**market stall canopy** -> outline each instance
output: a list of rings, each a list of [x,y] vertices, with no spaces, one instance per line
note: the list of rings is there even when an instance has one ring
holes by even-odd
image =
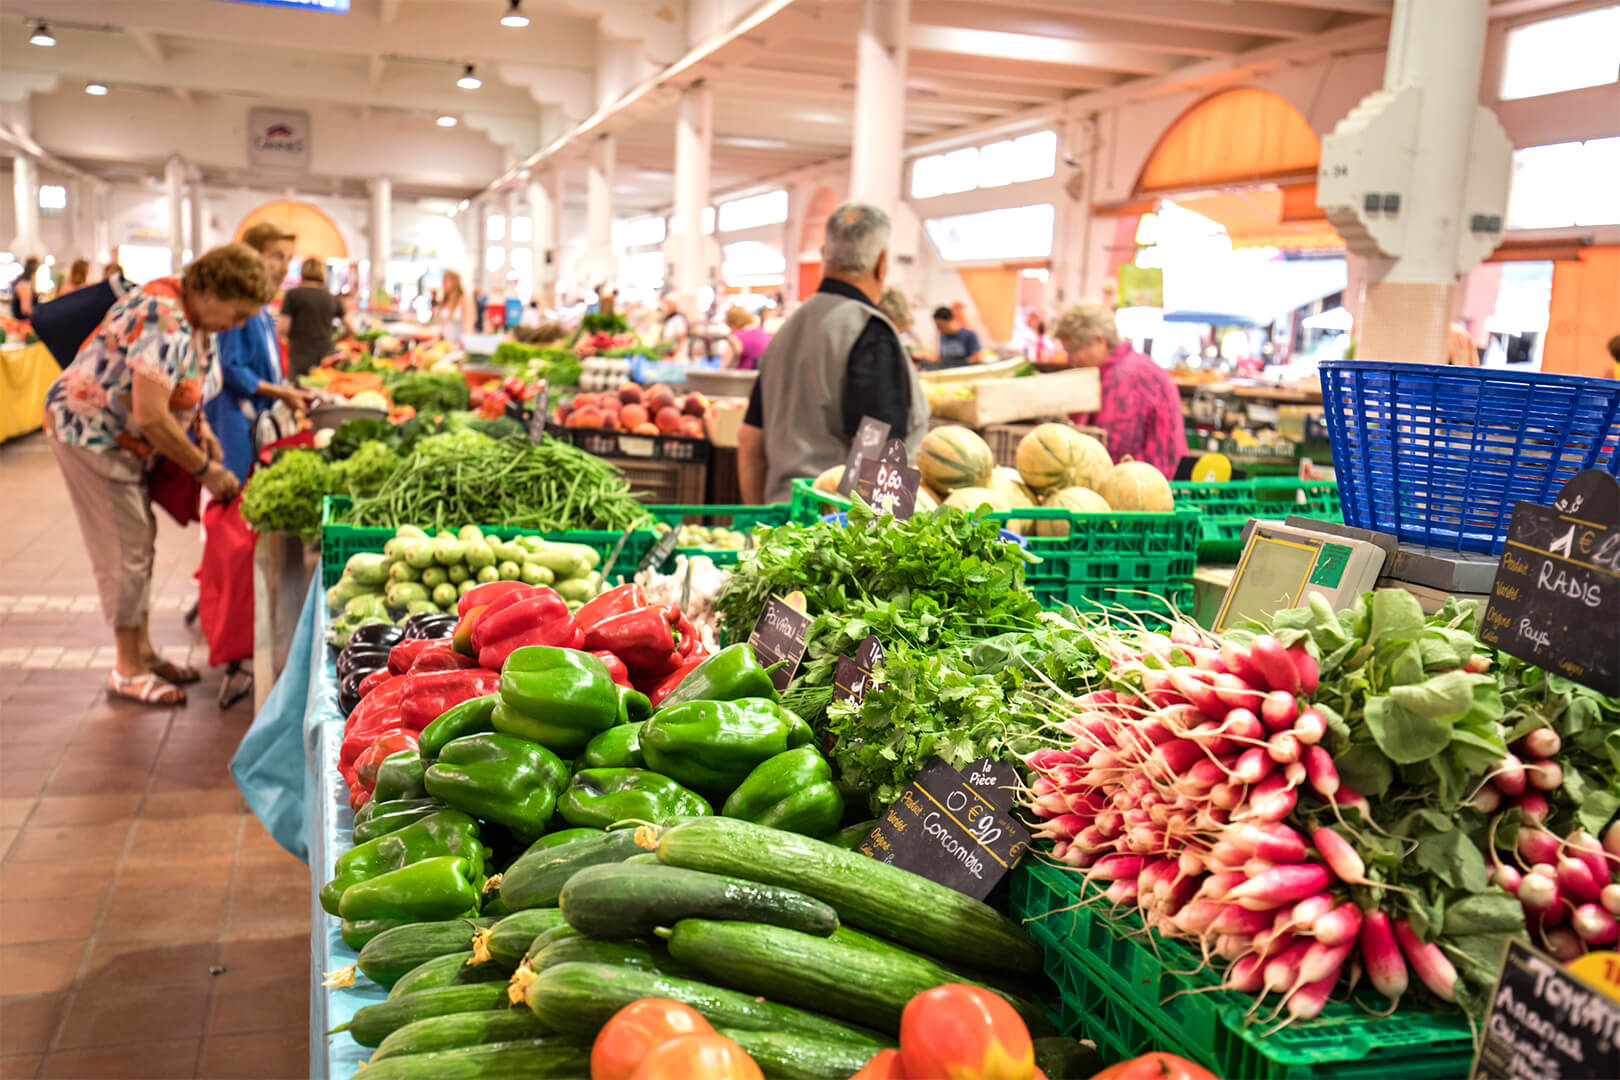
[[[1344,259],[1263,259],[1235,253],[1232,258],[1183,270],[1167,269],[1165,275],[1165,319],[1171,321],[1191,321],[1225,325],[1232,324],[1265,325],[1302,306],[1345,289],[1348,280]]]
[[[296,235],[295,249],[298,257],[316,257],[323,261],[347,259],[348,245],[332,220],[319,209],[307,203],[289,200],[281,200],[262,205],[245,216],[236,228],[235,239],[240,240],[250,227],[264,221],[270,221]]]
[[[1270,181],[1314,174],[1320,154],[1320,142],[1304,117],[1287,100],[1271,92],[1251,87],[1217,93],[1193,106],[1164,134],[1145,166],[1136,186],[1137,193],[1169,192]]]
[[[1315,184],[1273,185],[1174,199],[1176,204],[1218,222],[1225,228],[1234,248],[1272,247],[1292,251],[1315,250],[1343,250],[1345,243],[1315,205]]]

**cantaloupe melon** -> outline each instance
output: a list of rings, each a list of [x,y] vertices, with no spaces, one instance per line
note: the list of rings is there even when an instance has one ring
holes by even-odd
[[[1038,501],[1022,481],[1016,469],[997,465],[986,487],[1002,496],[1010,511],[1038,506]],[[1032,535],[1036,522],[1026,519],[1008,520],[1007,529],[1024,535]]]
[[[949,492],[962,488],[983,486],[991,477],[994,466],[993,454],[983,439],[971,430],[954,424],[931,430],[923,439],[917,455],[917,464],[925,483],[938,490]]]
[[[845,467],[842,463],[827,469],[816,478],[812,486],[814,490],[830,493],[836,493],[838,486],[842,479]]]
[[[1094,438],[1063,424],[1047,423],[1038,426],[1021,439],[1014,462],[1023,481],[1032,491],[1039,493],[1070,486],[1081,486],[1095,489],[1112,464],[1106,449]]]
[[[944,501],[943,506],[972,511],[986,505],[991,511],[1004,512],[1010,509],[997,491],[983,487],[965,487],[954,490]]]
[[[1066,509],[1077,513],[1104,514],[1111,512],[1111,507],[1099,493],[1085,487],[1073,486],[1051,493],[1041,505],[1045,507]],[[1036,522],[1037,530],[1036,535],[1044,537],[1067,537],[1070,533],[1070,522],[1059,520],[1041,520]]]
[[[940,504],[939,499],[925,486],[919,486],[914,503],[914,513],[930,512],[938,509]]]
[[[1114,510],[1130,512],[1168,512],[1174,509],[1172,490],[1169,483],[1158,469],[1146,462],[1126,461],[1112,467],[1097,490]]]

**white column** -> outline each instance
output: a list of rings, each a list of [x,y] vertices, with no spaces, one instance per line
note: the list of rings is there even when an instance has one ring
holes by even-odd
[[[91,250],[86,254],[91,262],[93,276],[99,276],[107,262],[116,259],[112,237],[110,213],[110,190],[103,182],[94,182],[92,190],[92,209]]]
[[[531,178],[527,186],[527,194],[532,230],[533,292],[542,308],[554,307],[557,280],[558,208],[560,201],[556,196],[556,171],[548,169]]]
[[[474,227],[474,263],[467,287],[468,291],[475,296],[486,289],[486,250],[489,245],[488,234],[488,221],[489,205],[480,197],[472,202],[472,211],[475,216]]]
[[[368,255],[370,266],[368,286],[369,296],[363,298],[363,306],[372,306],[379,294],[387,291],[386,269],[388,257],[392,247],[391,182],[388,178],[379,177],[369,181],[370,207],[368,234]]]
[[[613,201],[613,183],[615,159],[615,139],[605,134],[592,146],[589,160],[587,182],[587,265],[590,273],[597,278],[592,285],[611,280],[616,273],[617,261],[612,245]]]
[[[900,202],[903,165],[901,154],[904,132],[906,48],[910,0],[864,0],[864,21],[857,40],[857,65],[850,191],[850,200],[869,203],[893,214]]]
[[[504,240],[502,244],[505,255],[502,269],[497,284],[505,297],[517,296],[514,275],[515,267],[513,252],[516,245],[513,239],[513,225],[518,209],[518,192],[515,186],[508,186],[502,194],[502,203],[505,220]],[[526,304],[527,297],[521,297]]]
[[[200,171],[192,171],[189,187],[189,214],[188,241],[194,257],[200,256],[210,247],[207,232],[206,206]]]
[[[13,186],[16,232],[13,248],[14,255],[19,262],[31,254],[43,258],[45,253],[40,249],[38,194],[38,172],[36,162],[19,152],[13,158]]]
[[[184,234],[184,162],[178,156],[169,158],[165,166],[165,183],[168,213],[168,236],[171,255],[171,272],[178,274],[182,268],[185,241]]]
[[[679,226],[676,265],[666,269],[666,283],[672,286],[682,310],[695,311],[698,290],[709,282],[705,256],[705,238],[701,229],[701,215],[709,200],[712,127],[712,91],[702,84],[687,89],[682,96],[676,129],[674,213]]]

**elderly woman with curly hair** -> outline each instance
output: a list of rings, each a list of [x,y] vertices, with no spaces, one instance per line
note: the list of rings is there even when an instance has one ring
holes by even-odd
[[[192,262],[181,278],[160,278],[130,291],[117,301],[48,391],[44,427],[62,472],[95,574],[103,613],[114,628],[117,656],[107,695],[159,706],[185,703],[183,684],[197,680],[197,672],[164,660],[149,639],[148,614],[156,528],[147,478],[160,456],[189,472],[221,500],[233,497],[240,487],[236,476],[221,463],[221,448],[201,412],[202,403],[220,390],[216,333],[241,325],[276,293],[258,253],[247,245],[233,244],[211,250]]]
[[[1067,354],[1069,366],[1098,368],[1100,380],[1100,407],[1097,412],[1071,414],[1074,423],[1104,428],[1108,434],[1108,449],[1117,462],[1127,456],[1153,465],[1168,477],[1173,476],[1180,460],[1188,451],[1179,392],[1167,372],[1119,338],[1113,311],[1099,303],[1081,302],[1064,309],[1051,332]]]

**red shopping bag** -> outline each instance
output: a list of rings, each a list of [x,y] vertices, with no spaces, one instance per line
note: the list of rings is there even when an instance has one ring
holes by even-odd
[[[257,535],[243,520],[239,511],[240,499],[234,499],[227,503],[210,502],[204,511],[205,543],[202,562],[198,572],[199,590],[198,608],[199,624],[210,647],[209,662],[212,667],[251,658],[254,644],[254,606],[253,559]]]

